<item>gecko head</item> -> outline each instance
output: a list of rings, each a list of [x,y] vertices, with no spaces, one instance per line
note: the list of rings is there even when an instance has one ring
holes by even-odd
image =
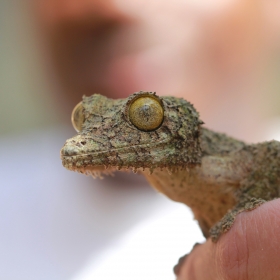
[[[140,91],[124,99],[110,99],[99,94],[95,94],[89,97],[83,97],[83,101],[74,108],[72,115],[72,124],[79,134],[72,138],[68,139],[61,150],[61,157],[63,165],[68,169],[94,175],[100,171],[116,169],[131,169],[135,171],[142,169],[168,168],[172,170],[186,167],[200,163],[201,153],[199,139],[201,121],[197,112],[191,104],[183,99],[172,97],[158,97],[155,93]]]

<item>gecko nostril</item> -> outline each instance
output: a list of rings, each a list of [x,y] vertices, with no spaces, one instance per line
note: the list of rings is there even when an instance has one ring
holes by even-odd
[[[86,143],[86,141],[79,142],[83,145],[87,144]]]
[[[61,150],[61,156],[73,156],[78,154],[79,150],[76,146],[66,146],[68,145],[64,146]]]

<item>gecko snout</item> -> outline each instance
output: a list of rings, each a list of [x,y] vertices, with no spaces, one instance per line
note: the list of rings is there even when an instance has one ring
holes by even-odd
[[[79,154],[80,150],[77,146],[71,145],[69,145],[65,144],[63,148],[62,148],[60,152],[61,156],[73,156]]]

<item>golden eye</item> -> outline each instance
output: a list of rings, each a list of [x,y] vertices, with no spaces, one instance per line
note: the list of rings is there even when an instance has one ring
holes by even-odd
[[[161,124],[163,120],[164,112],[163,113],[163,108],[159,100],[154,97],[150,96],[141,96],[133,101],[129,108],[129,118],[132,124],[138,128],[139,129],[145,131],[151,131],[157,129]]]
[[[82,126],[84,122],[85,118],[83,113],[83,109],[82,102],[79,102],[74,108],[72,112],[71,119],[72,124],[74,128],[77,132],[80,132],[82,130]]]

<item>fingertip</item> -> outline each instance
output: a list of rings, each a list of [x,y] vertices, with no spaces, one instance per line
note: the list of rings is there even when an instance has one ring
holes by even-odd
[[[194,280],[203,279],[215,279],[216,271],[215,272],[214,259],[215,251],[216,244],[209,239],[203,244],[201,244],[195,247],[192,251],[184,261],[183,265],[181,267],[177,280],[183,280],[190,279]]]
[[[197,247],[189,254],[187,259],[183,264],[177,279],[182,280],[190,279],[194,280],[211,279],[215,280],[222,279],[278,279],[280,272],[280,198],[266,203],[257,208],[252,211],[242,213],[238,215],[232,228],[225,234],[223,234],[216,244],[209,239],[203,244]]]
[[[280,276],[280,199],[278,199],[273,201],[267,202],[252,211],[243,212],[238,215],[233,226],[228,233],[224,234],[217,245],[220,258],[221,275],[230,279],[275,279],[272,277]]]

